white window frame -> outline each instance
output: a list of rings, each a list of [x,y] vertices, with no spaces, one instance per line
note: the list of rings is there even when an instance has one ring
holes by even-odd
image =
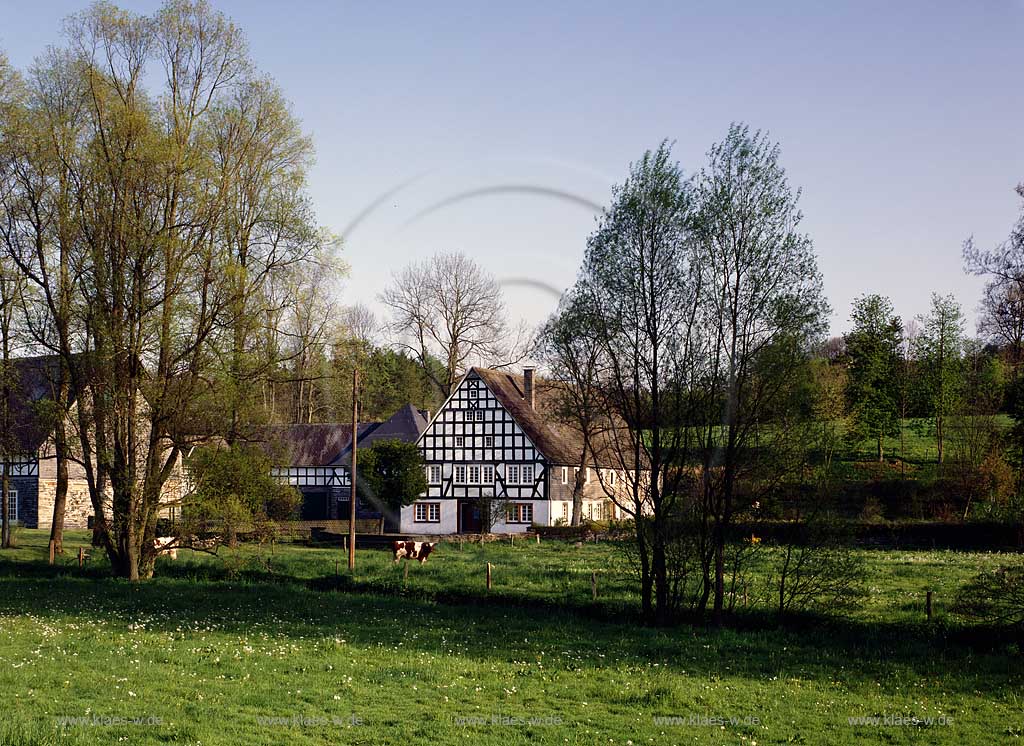
[[[464,436],[455,436],[455,448],[464,448],[465,442]]]
[[[535,467],[531,464],[526,464],[521,466],[520,472],[521,484],[528,485],[534,485]]]
[[[418,502],[414,504],[414,522],[423,523],[440,523],[440,503],[434,502]]]
[[[453,480],[455,484],[462,485],[467,484],[467,467],[463,464],[457,464],[454,468]]]
[[[433,485],[438,485],[442,483],[443,473],[442,466],[438,464],[432,464],[427,467],[428,484]]]
[[[481,422],[485,421],[485,412],[481,409],[476,409],[475,412],[475,417],[476,421]]]
[[[7,494],[8,498],[8,519],[12,521],[17,521],[18,493],[18,489],[9,489]]]
[[[510,464],[506,466],[506,482],[511,485],[515,484],[519,484],[520,474],[520,466],[517,464]]]
[[[484,438],[484,448],[494,448],[494,435],[485,435]]]
[[[481,484],[481,469],[480,465],[473,464],[468,466],[468,484]]]
[[[479,399],[479,390],[475,387],[471,387],[467,390],[469,390],[469,399]]]
[[[564,486],[568,484],[568,467],[564,465],[561,469],[561,482]]]
[[[488,485],[493,485],[495,481],[495,470],[493,465],[489,464],[486,464],[481,466],[481,484]]]

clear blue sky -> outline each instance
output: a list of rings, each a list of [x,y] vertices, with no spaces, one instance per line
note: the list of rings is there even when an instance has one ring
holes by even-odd
[[[791,182],[802,188],[806,229],[814,239],[833,311],[833,331],[845,330],[851,298],[867,291],[888,294],[905,319],[926,311],[930,292],[955,292],[973,319],[981,283],[962,274],[959,246],[972,233],[983,246],[1004,240],[1020,209],[1013,187],[1024,178],[1024,110],[1020,47],[1024,32],[1024,0],[961,2],[855,2],[491,3],[221,2],[213,3],[246,30],[256,62],[281,83],[318,148],[311,188],[321,222],[340,233],[380,196],[401,185],[348,233],[344,253],[352,269],[342,299],[372,304],[393,269],[441,250],[464,250],[501,278],[532,277],[562,288],[571,284],[595,217],[585,202],[607,203],[611,183],[622,178],[630,161],[669,137],[686,172],[699,169],[708,148],[736,119],[767,130],[780,143]],[[60,41],[60,20],[85,2],[3,0],[0,44],[17,66],[26,66],[46,45]],[[514,314],[538,322],[555,304],[544,292],[510,286],[509,300]],[[131,1],[118,4],[149,13],[159,3]],[[455,196],[482,189],[484,194],[431,208]],[[537,194],[500,188],[539,186]],[[566,193],[578,199],[557,199],[546,190]]]

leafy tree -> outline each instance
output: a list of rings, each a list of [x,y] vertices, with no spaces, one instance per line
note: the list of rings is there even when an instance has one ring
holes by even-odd
[[[188,467],[193,487],[182,499],[182,521],[178,531],[185,541],[190,536],[214,533],[224,536],[229,544],[234,544],[240,531],[251,530],[262,536],[272,535],[273,523],[294,519],[302,498],[295,488],[280,482],[272,476],[272,460],[255,447],[240,444],[222,448],[206,446],[196,449],[189,458]]]
[[[310,273],[328,266],[333,242],[315,224],[305,186],[312,151],[279,89],[254,68],[239,28],[204,2],[171,0],[148,18],[100,2],[67,20],[67,47],[47,51],[26,81],[27,93],[16,107],[17,127],[4,127],[0,161],[12,164],[13,188],[0,190],[4,216],[3,249],[29,283],[33,302],[27,315],[42,332],[36,339],[62,357],[61,386],[80,393],[71,438],[86,475],[99,538],[116,575],[135,580],[152,575],[156,553],[153,543],[161,500],[183,454],[214,431],[232,440],[267,407],[266,378],[284,362],[299,359],[317,337],[323,309],[308,310],[309,288],[324,288],[324,279]]]
[[[692,430],[677,425],[685,420],[694,387],[689,385],[698,369],[698,293],[691,264],[693,248],[694,194],[677,163],[672,162],[669,144],[665,143],[632,165],[626,181],[614,189],[612,201],[589,238],[583,267],[573,295],[585,308],[587,341],[600,352],[608,420],[618,419],[628,427],[610,432],[612,456],[627,484],[611,497],[633,521],[642,610],[645,621],[665,624],[674,612],[668,553],[675,515],[689,491],[680,486],[687,474],[674,466],[684,461]]]
[[[978,498],[989,498],[995,503],[1001,503],[1011,490],[1004,457],[1002,429],[997,418],[1004,393],[1007,363],[995,355],[987,353],[979,341],[967,341],[963,363],[963,389],[956,415],[950,419],[948,429],[949,449],[955,478],[961,495],[964,499],[964,519],[968,516],[972,503]]]
[[[721,397],[725,407],[706,407],[701,418],[702,475],[714,545],[714,618],[720,620],[724,611],[726,538],[735,513],[738,490],[746,484],[748,490],[760,484],[770,489],[789,469],[801,467],[797,458],[765,459],[757,446],[759,427],[770,413],[786,409],[794,394],[794,373],[805,368],[811,346],[823,336],[828,306],[823,294],[822,281],[811,239],[800,231],[799,191],[792,190],[780,162],[780,148],[761,132],[753,132],[745,125],[732,125],[725,139],[711,148],[709,162],[697,180],[698,219],[696,267],[702,292],[699,326],[710,338],[702,364],[701,386]],[[800,438],[790,444],[785,437],[779,445],[800,449]]]
[[[416,444],[395,439],[376,441],[372,447],[359,453],[357,489],[365,489],[370,496],[394,511],[411,504],[427,489],[428,485],[421,453]]]
[[[937,443],[937,460],[940,465],[944,463],[948,419],[960,408],[964,379],[963,354],[965,342],[964,319],[961,307],[952,295],[944,296],[933,294],[930,314],[920,317],[921,330],[915,341],[916,355],[920,368],[920,380],[927,413]]]
[[[847,396],[851,412],[851,434],[858,442],[869,438],[877,444],[877,457],[880,462],[884,460],[883,438],[898,435],[899,420],[898,405],[898,383],[899,351],[902,340],[902,321],[894,314],[891,301],[879,295],[866,295],[855,300],[851,317],[853,328],[845,337],[846,353],[849,363],[848,371]]]

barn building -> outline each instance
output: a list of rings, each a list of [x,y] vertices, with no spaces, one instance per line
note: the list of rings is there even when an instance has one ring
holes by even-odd
[[[54,436],[57,412],[55,401],[55,382],[58,377],[59,359],[54,355],[21,358],[11,361],[10,394],[8,401],[10,428],[6,436],[7,455],[0,466],[9,474],[8,509],[10,518],[23,527],[47,529],[52,525],[57,483],[57,460]],[[74,451],[80,452],[74,420],[77,416],[78,393],[72,389],[69,393],[68,442],[73,457],[67,460],[68,482],[65,506],[65,529],[87,528],[94,513],[85,470],[79,458],[74,458]],[[180,460],[165,486],[162,498],[172,503],[178,498],[181,481]],[[103,508],[109,513],[111,495],[109,489]]]
[[[553,414],[555,385],[537,378],[530,367],[521,376],[495,369],[471,368],[427,425],[418,441],[425,465],[429,487],[420,500],[402,509],[401,528],[402,533],[441,534],[492,532],[524,532],[534,525],[552,526],[570,522],[572,510],[572,493],[582,450],[582,439],[574,429],[557,421]],[[623,517],[607,492],[625,484],[614,463],[597,457],[586,469],[587,481],[584,496],[584,517],[597,520]]]
[[[352,424],[329,423],[325,424],[296,424],[271,427],[265,432],[264,445],[269,455],[285,465],[274,468],[273,473],[278,479],[296,487],[303,496],[300,519],[304,521],[341,520],[349,518],[351,489],[350,471],[352,431]],[[394,439],[414,443],[426,427],[428,414],[408,403],[383,422],[358,423],[358,449],[365,449],[382,440]],[[357,518],[381,518],[382,512],[378,506],[363,504],[361,497],[357,505]]]

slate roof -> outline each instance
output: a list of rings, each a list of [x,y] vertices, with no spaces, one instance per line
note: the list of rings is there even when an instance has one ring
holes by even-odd
[[[555,413],[558,391],[563,384],[534,376],[535,405],[532,409],[524,396],[525,385],[523,376],[501,370],[482,368],[472,368],[467,375],[474,373],[480,377],[503,407],[512,415],[516,422],[547,459],[554,464],[569,466],[578,464],[583,448],[582,435],[578,429],[559,421]],[[610,438],[598,435],[594,454],[591,459],[591,465],[600,468],[622,468],[623,464],[610,446]]]
[[[13,359],[11,363],[10,395],[9,400],[12,447],[23,453],[35,453],[53,432],[54,424],[51,418],[55,415],[52,409],[48,410],[46,405],[54,399],[56,383],[59,370],[59,356],[48,355]],[[72,391],[71,398],[75,398]]]
[[[265,430],[261,439],[264,450],[273,455],[283,455],[290,466],[322,466],[347,463],[350,457],[352,428],[351,423],[324,423],[320,424],[299,424],[272,426]],[[426,425],[424,413],[408,403],[384,422],[359,423],[358,439],[359,447],[370,447],[376,441],[387,439],[396,439],[414,443]]]

